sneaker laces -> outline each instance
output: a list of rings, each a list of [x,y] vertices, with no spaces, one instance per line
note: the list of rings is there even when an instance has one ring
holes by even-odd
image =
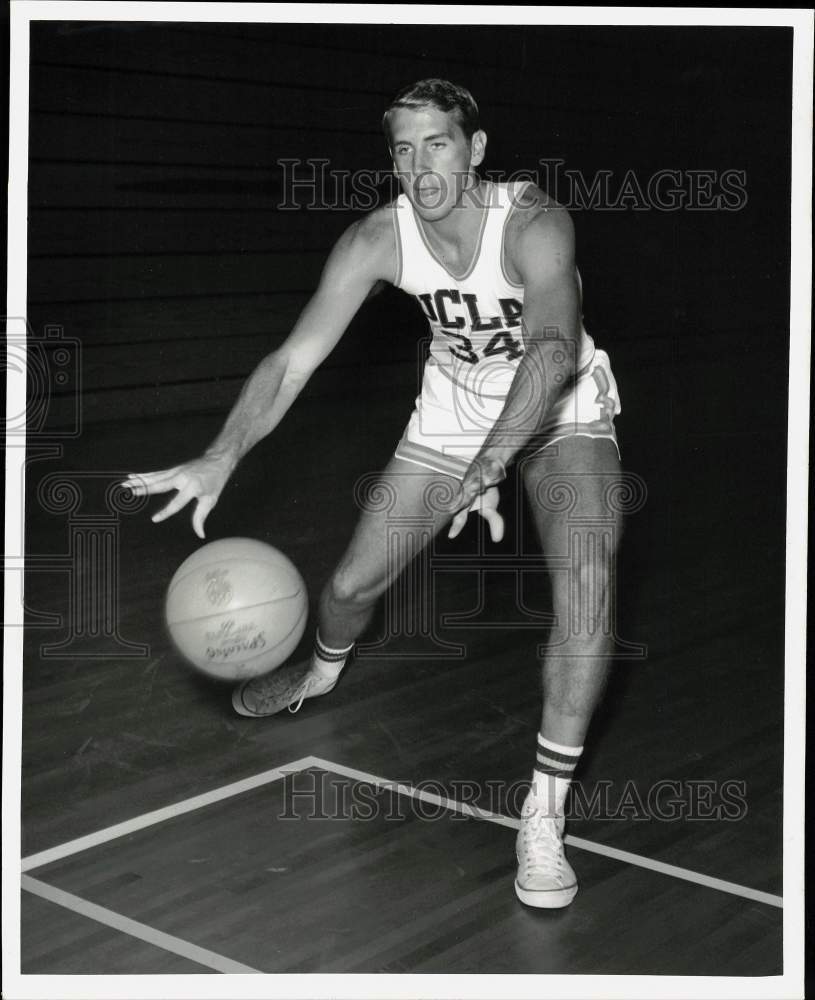
[[[292,715],[298,712],[310,689],[313,683],[314,678],[309,674],[294,693],[292,701],[288,706],[288,710]],[[297,699],[295,703],[295,698]]]
[[[559,872],[565,860],[562,839],[557,827],[557,818],[545,815],[540,809],[532,808],[522,819],[520,829],[519,846],[520,860],[529,873],[551,872],[554,867]]]
[[[311,696],[311,691],[314,686],[323,686],[323,690],[315,692],[315,694],[324,694],[332,690],[337,681],[338,677],[332,678],[327,677],[318,670],[310,671],[301,684],[293,693],[292,700],[288,707],[288,711],[293,714],[298,712],[303,702],[306,698]]]

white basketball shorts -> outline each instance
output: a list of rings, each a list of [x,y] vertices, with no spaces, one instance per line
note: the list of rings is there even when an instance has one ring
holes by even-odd
[[[425,366],[421,394],[417,397],[414,410],[395,452],[396,457],[461,479],[503,409],[504,398],[492,395],[484,396],[453,381],[431,356]],[[533,435],[532,453],[536,452],[567,437],[582,436],[610,439],[619,450],[613,419],[621,412],[618,389],[606,352],[596,349],[591,361],[578,375],[573,384],[555,403],[540,430]],[[538,415],[531,412],[527,422],[530,429],[537,425]]]

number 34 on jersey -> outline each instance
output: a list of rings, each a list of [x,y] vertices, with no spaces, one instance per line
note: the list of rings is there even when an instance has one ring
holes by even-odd
[[[522,305],[516,298],[499,298],[501,316],[482,317],[476,294],[463,293],[456,289],[439,289],[432,293],[421,294],[416,296],[435,333],[442,333],[454,341],[448,345],[451,353],[461,360],[475,365],[484,358],[503,354],[510,360],[516,360],[524,354],[523,342],[514,335],[520,332]]]

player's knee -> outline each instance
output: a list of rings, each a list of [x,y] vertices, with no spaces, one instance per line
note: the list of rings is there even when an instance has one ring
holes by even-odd
[[[333,575],[328,586],[330,598],[333,604],[348,607],[354,609],[363,607],[369,604],[379,596],[379,588],[372,587],[360,578],[361,577],[350,569],[339,568]]]

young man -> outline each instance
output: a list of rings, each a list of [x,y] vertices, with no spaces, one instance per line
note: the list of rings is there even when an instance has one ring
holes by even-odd
[[[502,531],[495,488],[517,457],[544,551],[572,555],[569,572],[552,572],[553,609],[565,635],[549,643],[542,667],[544,701],[532,787],[524,804],[517,842],[517,896],[532,907],[561,907],[571,902],[577,890],[576,878],[563,853],[564,799],[608,670],[611,574],[618,531],[596,533],[597,522],[615,521],[605,500],[620,474],[613,418],[621,407],[606,354],[596,349],[582,325],[580,280],[575,266],[573,228],[567,213],[532,184],[495,184],[480,180],[476,172],[487,145],[472,95],[447,81],[425,79],[402,91],[387,110],[383,124],[402,193],[394,204],[376,210],[344,232],[329,256],[318,288],[282,346],[264,359],[250,377],[218,437],[202,457],[169,470],[132,476],[126,482],[138,495],[176,490],[178,495],[152,519],[161,522],[194,500],[193,529],[202,538],[204,522],[240,458],[278,424],[315,369],[326,358],[376,283],[384,280],[416,296],[431,325],[433,339],[416,408],[381,480],[394,497],[390,510],[364,509],[348,548],[321,595],[315,651],[307,662],[289,664],[236,688],[232,703],[240,715],[268,716],[330,691],[379,599],[406,564],[384,541],[401,517],[432,518],[431,536],[449,526],[451,538],[460,531],[470,510],[481,509],[496,540]],[[455,499],[442,510],[427,506],[430,486],[442,482]]]

